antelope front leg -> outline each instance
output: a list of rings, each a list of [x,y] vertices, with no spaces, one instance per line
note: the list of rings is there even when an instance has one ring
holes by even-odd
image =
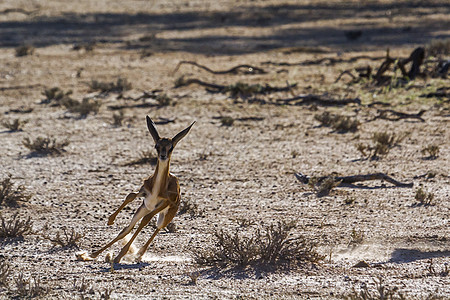
[[[108,222],[107,224],[110,225],[114,224],[114,221],[119,212],[128,204],[138,197],[143,195],[142,189],[141,187],[141,191],[138,192],[140,193],[132,193],[128,194],[126,198],[120,207],[109,217]]]
[[[140,232],[150,221],[155,215],[166,208],[169,204],[168,202],[164,202],[143,218],[139,226],[136,231],[126,245],[122,248],[120,252],[114,260],[114,263],[119,263],[122,257],[128,252],[131,245],[137,236]],[[159,229],[156,230],[159,231]]]
[[[111,246],[116,242],[121,239],[125,237],[134,227],[135,225],[138,221],[149,213],[149,211],[145,206],[144,204],[139,207],[137,211],[133,217],[129,225],[122,230],[115,239],[114,239],[105,246],[99,250],[94,252],[90,255],[92,258],[96,258],[98,255]]]

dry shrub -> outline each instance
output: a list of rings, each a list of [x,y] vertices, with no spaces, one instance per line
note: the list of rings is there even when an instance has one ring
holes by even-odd
[[[7,259],[1,259],[0,262],[0,286],[7,287],[8,285],[8,278],[10,277],[11,273],[11,268],[10,264],[5,260]]]
[[[27,136],[23,141],[23,145],[34,153],[41,155],[59,155],[65,152],[64,148],[71,143],[67,140],[61,142],[57,142],[56,139],[47,137],[38,137],[32,142]]]
[[[415,200],[417,200],[420,204],[421,205],[427,206],[434,205],[434,200],[435,198],[434,193],[429,192],[425,192],[421,187],[417,190],[416,191],[415,196]]]
[[[337,131],[341,133],[350,132],[354,132],[358,130],[359,122],[355,119],[348,116],[343,116],[330,113],[326,111],[321,114],[317,114],[313,117],[322,124],[322,126],[330,127]]]
[[[49,104],[52,106],[62,106],[69,105],[75,101],[69,96],[73,93],[72,90],[64,91],[58,87],[52,87],[54,88],[50,88],[43,90],[45,91],[41,94],[45,96],[45,99],[41,102],[44,103]]]
[[[24,56],[31,55],[34,53],[35,49],[33,46],[29,45],[23,45],[16,48],[15,49],[15,55],[16,57],[20,57]]]
[[[84,233],[80,233],[73,229],[69,232],[64,228],[63,227],[62,232],[57,232],[55,236],[56,237],[50,237],[49,235],[43,234],[44,238],[50,241],[54,244],[66,249],[71,248],[79,248],[79,244],[81,239],[84,238],[85,234]]]
[[[353,228],[351,232],[350,237],[349,245],[356,245],[364,243],[365,235],[364,231]]]
[[[180,204],[180,205],[178,213],[179,215],[186,214],[186,213],[190,215],[190,217],[194,217],[203,215],[203,211],[199,209],[198,204],[188,199],[183,199]]]
[[[23,126],[28,122],[26,121],[22,121],[18,118],[11,121],[2,121],[2,126],[6,128],[12,132],[21,131],[22,131]]]
[[[405,299],[402,294],[398,293],[398,287],[390,288],[384,285],[383,278],[379,276],[378,281],[374,279],[375,287],[375,291],[372,292],[369,288],[365,282],[358,292],[353,286],[352,290],[353,290],[351,294],[345,295],[342,298],[346,300],[382,300]]]
[[[20,205],[18,203],[27,201],[33,196],[25,193],[25,186],[20,185],[14,188],[14,184],[11,179],[13,178],[10,174],[9,176],[0,182],[0,205],[4,204],[11,207],[16,207]]]
[[[15,277],[15,282],[17,290],[16,291],[17,295],[21,298],[29,298],[42,297],[46,295],[50,292],[50,289],[41,285],[40,278],[36,276],[32,276],[28,279],[24,279],[23,275],[21,272],[16,279]]]
[[[158,106],[162,107],[164,106],[168,106],[172,104],[172,99],[164,93],[165,94],[160,94],[155,97],[157,98],[155,98],[158,104]]]
[[[125,78],[123,78],[119,77],[116,82],[103,82],[95,80],[92,80],[89,86],[92,91],[99,91],[102,93],[111,93],[109,92],[121,93],[125,91],[129,90],[132,88],[132,84]]]
[[[438,145],[432,144],[434,145],[429,145],[421,150],[421,153],[424,155],[429,155],[425,158],[428,159],[436,159],[439,155],[440,149]]]
[[[124,164],[124,166],[129,166],[146,164],[155,165],[157,164],[157,157],[150,151],[144,151],[140,153],[140,157],[136,159]]]
[[[327,176],[319,181],[317,177],[313,177],[309,180],[308,185],[316,191],[316,195],[319,197],[327,196],[331,191],[334,188],[338,186],[342,182],[337,180],[336,180],[334,176]]]
[[[215,246],[211,248],[194,253],[193,254],[195,260],[199,265],[213,266],[221,268],[237,268],[239,269],[248,267],[272,269],[274,270],[285,267],[289,267],[308,262],[317,262],[323,259],[323,256],[319,255],[316,250],[316,244],[302,236],[296,237],[291,237],[291,232],[295,225],[293,222],[278,222],[276,225],[272,224],[263,229],[259,228],[252,232],[242,233],[241,230],[236,230],[234,234],[225,232],[222,230],[215,232]]]
[[[446,38],[448,39],[442,39],[432,40],[426,48],[428,56],[434,56],[449,55],[450,53],[450,38]]]
[[[113,125],[118,127],[122,126],[124,118],[124,114],[121,110],[120,112],[116,114],[115,112],[113,115]]]
[[[233,117],[225,116],[220,118],[221,124],[222,126],[226,126],[229,127],[233,125],[234,121]]]
[[[365,145],[361,143],[356,145],[357,149],[361,154],[367,158],[374,159],[378,159],[382,156],[386,156],[390,151],[393,148],[397,146],[411,133],[407,132],[398,135],[394,133],[379,132],[373,134],[372,141],[372,145]]]
[[[23,238],[23,236],[32,233],[32,224],[31,217],[29,217],[25,220],[19,220],[18,214],[14,214],[10,220],[5,220],[1,214],[0,217],[0,238]]]
[[[70,102],[66,102],[63,104],[69,112],[79,114],[81,118],[84,118],[91,113],[97,114],[101,105],[102,104],[98,101],[88,98],[84,98],[81,102],[74,100]]]

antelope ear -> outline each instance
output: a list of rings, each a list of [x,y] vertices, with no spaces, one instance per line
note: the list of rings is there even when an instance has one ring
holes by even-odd
[[[174,137],[172,139],[173,146],[175,146],[183,137],[187,135],[191,128],[195,123],[195,120],[190,126],[180,132]]]
[[[155,143],[157,143],[160,139],[160,137],[157,131],[154,123],[150,118],[149,116],[146,116],[147,125],[148,129],[151,134],[153,138]]]

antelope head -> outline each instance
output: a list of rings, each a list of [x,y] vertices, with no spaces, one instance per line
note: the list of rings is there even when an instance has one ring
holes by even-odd
[[[146,118],[147,122],[147,126],[149,131],[152,136],[155,143],[155,148],[158,154],[158,160],[163,161],[170,159],[173,150],[177,144],[183,137],[187,135],[193,125],[194,125],[195,121],[189,126],[177,134],[172,138],[160,138],[154,123],[148,115]]]

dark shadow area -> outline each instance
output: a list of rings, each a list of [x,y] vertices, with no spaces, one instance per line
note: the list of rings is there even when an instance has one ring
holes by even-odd
[[[446,251],[422,251],[415,249],[406,249],[400,248],[394,250],[389,261],[387,262],[394,263],[408,263],[413,262],[419,260],[435,258],[444,257],[450,257],[450,251],[444,250]]]
[[[83,14],[67,13],[60,16],[29,16],[25,21],[8,21],[0,23],[0,47],[15,47],[25,44],[41,47],[62,44],[93,43],[97,42],[115,44],[125,49],[148,49],[156,52],[163,51],[185,51],[204,54],[230,55],[257,52],[287,47],[305,46],[314,47],[325,46],[337,51],[348,50],[366,50],[408,45],[423,44],[434,38],[450,37],[444,34],[439,35],[435,33],[450,27],[450,21],[444,22],[438,18],[425,18],[433,14],[450,14],[450,7],[446,1],[437,1],[417,2],[405,1],[400,3],[391,4],[377,3],[346,3],[327,5],[323,4],[311,5],[279,5],[263,7],[255,7],[249,6],[237,7],[231,11],[213,11],[177,12],[160,14],[154,13],[129,14],[125,13],[91,13]],[[159,33],[170,31],[188,32],[192,30],[213,29],[221,29],[229,27],[249,27],[255,35],[203,35],[197,31],[193,37],[167,39],[158,37]],[[303,23],[327,21],[336,19],[353,19],[352,24],[340,27],[315,26],[301,29]],[[289,28],[269,31],[272,26],[293,25]],[[142,35],[140,39],[130,40],[129,35]],[[380,18],[387,20],[381,25],[374,20]],[[264,29],[264,34],[257,34],[258,29]],[[417,21],[410,19],[417,15]],[[407,17],[409,21],[399,20]]]

